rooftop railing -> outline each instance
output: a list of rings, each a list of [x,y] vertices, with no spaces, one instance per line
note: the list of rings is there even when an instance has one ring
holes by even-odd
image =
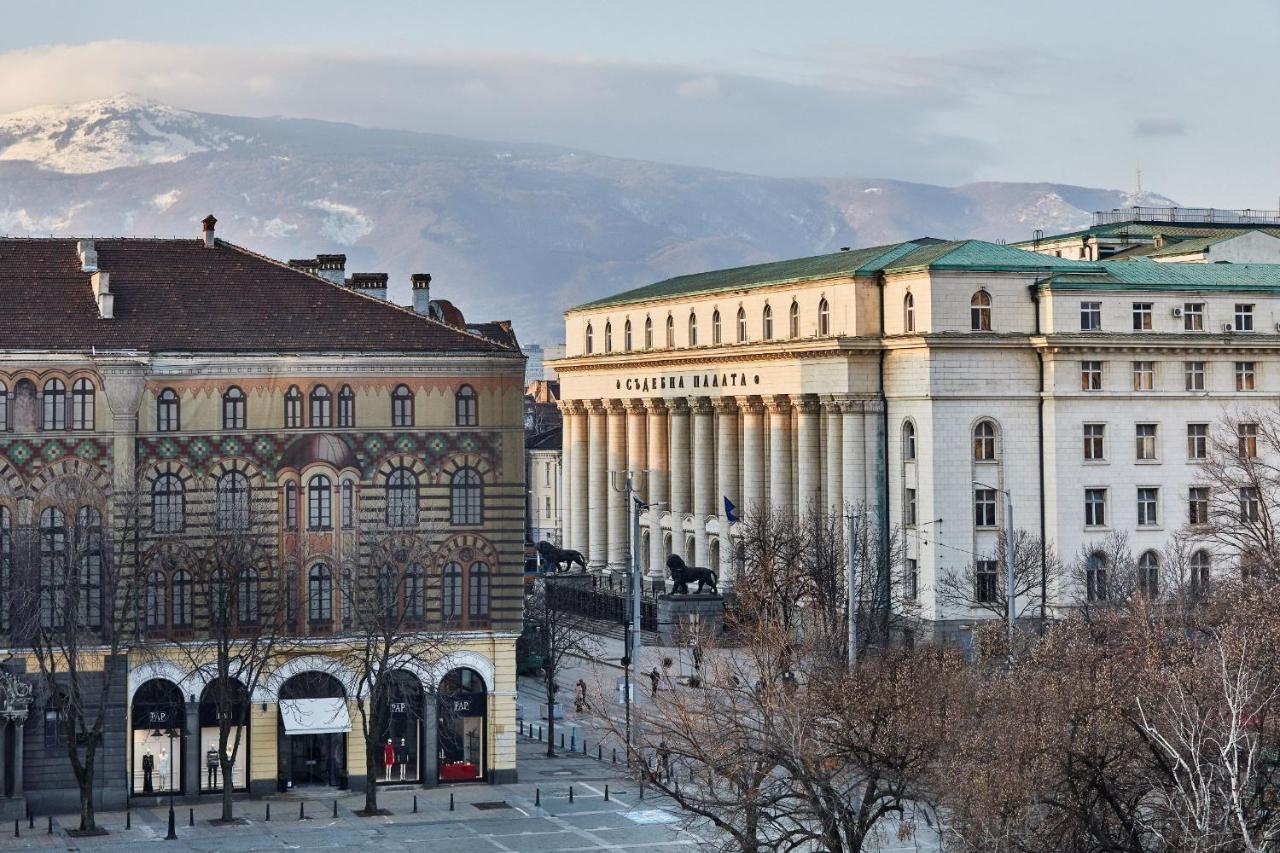
[[[1139,222],[1214,225],[1235,225],[1239,224],[1280,225],[1280,210],[1232,209],[1134,206],[1134,207],[1094,212],[1094,225],[1098,226],[1129,222]]]

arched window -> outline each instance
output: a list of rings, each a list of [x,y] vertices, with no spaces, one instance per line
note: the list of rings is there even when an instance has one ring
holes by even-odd
[[[78,510],[77,517],[78,577],[77,604],[81,627],[98,628],[102,625],[103,541],[101,514],[95,507],[83,506]]]
[[[468,605],[468,617],[472,622],[485,621],[489,619],[489,606],[490,572],[488,564],[483,562],[476,562],[470,567],[469,574]]]
[[[917,451],[916,430],[914,424],[910,421],[904,421],[902,429],[902,437],[903,447],[902,452],[904,460],[915,460],[917,456]]]
[[[308,620],[312,623],[326,623],[332,620],[332,573],[330,567],[326,564],[321,563],[311,567],[308,574]]]
[[[386,524],[391,527],[404,527],[415,526],[418,522],[419,485],[416,475],[408,468],[400,467],[391,472],[386,485]]]
[[[341,484],[341,524],[344,529],[352,529],[354,526],[355,503],[354,492],[354,482],[349,478],[343,480]]]
[[[246,400],[244,392],[237,387],[233,386],[223,393],[223,429],[230,430],[241,430],[246,428]]]
[[[166,579],[164,573],[158,570],[153,570],[147,574],[145,594],[145,620],[147,628],[159,628],[164,626],[167,620],[166,607]]]
[[[669,313],[666,319],[666,326],[665,331],[666,337],[665,346],[668,348],[674,348],[675,346],[674,317]]]
[[[7,431],[10,427],[9,416],[8,394],[6,384],[0,381],[0,431]]]
[[[257,571],[251,568],[247,568],[240,571],[237,581],[237,617],[239,624],[248,625],[257,624],[259,617],[258,603],[259,599],[259,576]]]
[[[328,476],[321,474],[316,474],[309,479],[307,488],[308,506],[308,529],[313,530],[329,529],[332,523],[331,508],[331,482]]]
[[[819,302],[818,319],[818,334],[822,336],[830,335],[830,309],[828,300],[824,298]]]
[[[91,381],[84,377],[73,382],[71,400],[71,429],[76,430],[93,430],[95,426],[95,389]]]
[[[191,626],[193,621],[193,582],[192,575],[187,570],[176,570],[173,575],[173,628],[187,628]]]
[[[401,384],[394,389],[392,396],[392,426],[397,427],[411,427],[414,423],[414,397],[407,385]]]
[[[219,530],[244,530],[249,527],[250,491],[248,478],[240,471],[228,471],[221,475],[216,484],[216,525]]]
[[[1192,596],[1202,596],[1207,594],[1209,589],[1211,564],[1209,554],[1204,550],[1198,550],[1190,558],[1190,579]]]
[[[43,408],[42,429],[47,430],[62,430],[66,428],[65,410],[66,406],[66,394],[64,382],[57,379],[50,379],[45,383],[42,394]]]
[[[914,296],[909,291],[904,298],[904,331],[908,333],[914,332],[916,328],[915,324],[914,301]]]
[[[720,345],[722,342],[722,328],[720,311],[717,309],[713,311],[712,322],[712,345]]]
[[[607,321],[604,330],[604,349],[605,353],[612,353],[612,328],[611,321]]]
[[[298,387],[294,385],[289,387],[284,397],[284,427],[289,429],[302,428],[302,394]]]
[[[185,525],[185,491],[182,481],[173,473],[165,473],[156,478],[152,487],[152,526],[154,532],[165,534],[182,532]]]
[[[471,385],[465,384],[460,386],[455,396],[455,422],[457,426],[468,427],[478,426],[478,397]]]
[[[996,429],[992,421],[984,420],[975,425],[973,437],[973,460],[978,461],[996,461]]]
[[[978,290],[971,299],[971,330],[978,331],[991,331],[991,297],[985,290]]]
[[[342,428],[350,428],[355,426],[354,396],[350,385],[343,385],[339,392],[338,399],[338,426]]]
[[[462,613],[462,567],[456,562],[449,562],[442,569],[442,617],[446,620],[456,620],[460,618]]]
[[[624,322],[624,351],[629,352],[632,350],[632,324],[629,318]]]
[[[653,327],[652,318],[646,317],[644,329],[644,348],[648,350],[653,348]]]
[[[789,311],[789,337],[793,339],[800,337],[800,311],[798,302],[792,301]]]
[[[697,334],[697,318],[695,313],[691,312],[688,321],[688,346],[693,347],[698,345]]]
[[[593,354],[593,328],[591,323],[588,323],[585,330],[585,354]]]
[[[64,512],[55,507],[46,507],[40,515],[40,624],[45,627],[59,627],[63,624],[65,612],[65,601],[67,534]]]
[[[737,334],[737,341],[741,343],[748,341],[747,315],[744,307],[739,307],[736,318]]]
[[[773,317],[772,306],[765,304],[762,314],[762,338],[765,340],[772,340],[773,336]]]
[[[1159,595],[1160,587],[1160,568],[1158,554],[1152,550],[1148,550],[1141,555],[1138,562],[1138,575],[1139,589],[1144,596],[1154,598]]]
[[[180,430],[180,399],[177,393],[171,388],[164,388],[157,397],[156,422],[158,431],[165,432],[172,432]]]
[[[467,467],[458,470],[451,476],[450,489],[451,523],[457,525],[478,525],[482,523],[482,480],[479,472],[472,468]]]
[[[312,388],[310,395],[310,427],[315,428],[330,428],[332,424],[332,399],[329,389],[323,385],[318,385]]]
[[[404,587],[404,609],[405,617],[411,619],[421,619],[424,614],[424,598],[425,592],[423,567],[418,564],[412,564],[406,571]]]
[[[1107,600],[1108,589],[1107,584],[1107,575],[1108,567],[1106,558],[1103,554],[1096,552],[1088,556],[1085,567],[1087,600],[1091,602],[1102,602]]]
[[[284,516],[284,526],[286,530],[296,530],[298,522],[298,482],[291,480],[285,484]]]

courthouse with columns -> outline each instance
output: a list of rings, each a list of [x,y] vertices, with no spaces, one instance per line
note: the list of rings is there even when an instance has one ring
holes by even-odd
[[[1270,248],[1276,228],[1259,229],[1255,212],[1208,211],[1199,224],[1182,211],[1138,209],[1099,215],[1095,228],[1018,247],[981,242],[926,239],[672,278],[572,308],[565,313],[566,356],[556,361],[564,420],[561,545],[584,552],[591,571],[623,571],[630,532],[622,478],[629,470],[649,508],[641,517],[640,554],[647,578],[662,578],[668,553],[714,569],[730,586],[739,560],[725,498],[744,516],[764,507],[798,514],[811,507],[864,510],[902,542],[903,575],[924,619],[947,631],[980,615],[982,608],[948,608],[936,597],[940,575],[970,567],[995,579],[1006,492],[1018,509],[1016,527],[1048,543],[1068,561],[1113,530],[1124,530],[1152,579],[1159,577],[1161,550],[1177,530],[1198,531],[1206,493],[1201,471],[1209,435],[1230,405],[1276,403],[1280,383],[1280,269]],[[1105,593],[1105,563],[1045,579],[1048,608]],[[1235,561],[1205,541],[1191,557],[1196,572],[1227,571]],[[1230,264],[1205,263],[1205,245],[1230,240],[1239,249]],[[1063,251],[1066,237],[1084,246],[1106,241],[1110,258]],[[995,587],[980,581],[973,597],[979,601]],[[1177,242],[1197,251],[1173,252]]]

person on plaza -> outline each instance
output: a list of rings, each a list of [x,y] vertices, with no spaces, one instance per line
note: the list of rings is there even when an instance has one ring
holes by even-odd
[[[575,711],[580,714],[586,710],[586,701],[587,687],[584,680],[579,679],[575,686]]]
[[[649,677],[651,684],[652,695],[656,697],[659,688],[660,678],[660,673],[656,667],[651,670]]]
[[[657,751],[658,767],[656,768],[660,779],[670,780],[670,754],[668,746],[663,739],[659,745]]]

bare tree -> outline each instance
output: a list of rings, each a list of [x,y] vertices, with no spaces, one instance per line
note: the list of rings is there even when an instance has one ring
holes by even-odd
[[[127,671],[126,649],[132,638],[133,534],[137,531],[138,507],[134,494],[107,494],[87,475],[68,473],[53,480],[41,495],[34,527],[23,530],[15,539],[12,564],[12,636],[27,645],[37,665],[41,690],[56,714],[58,731],[79,789],[80,817],[77,833],[87,835],[105,833],[96,823],[94,800],[97,764],[105,724],[121,712],[112,700]]]
[[[1207,518],[1200,520],[1205,535],[1217,545],[1217,551],[1250,563],[1272,583],[1280,580],[1280,462],[1280,409],[1253,408],[1230,411],[1213,427],[1201,473],[1209,485]]]
[[[559,690],[558,673],[569,658],[591,659],[601,651],[590,620],[580,614],[580,609],[571,606],[571,599],[578,592],[571,582],[551,574],[536,581],[533,592],[525,598],[526,619],[532,631],[528,641],[530,651],[542,658],[547,720],[547,757],[555,757],[555,714]]]
[[[939,604],[988,614],[999,619],[1007,618],[1008,586],[1007,530],[1001,528],[992,551],[956,569],[942,570],[937,581],[936,592]],[[1045,611],[1047,593],[1061,576],[1061,565],[1052,546],[1022,529],[1014,531],[1013,585],[1016,620],[1039,619]]]

